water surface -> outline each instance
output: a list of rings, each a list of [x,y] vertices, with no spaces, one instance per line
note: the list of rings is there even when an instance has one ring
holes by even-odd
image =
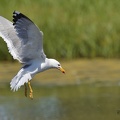
[[[9,88],[10,87],[3,86],[5,85],[0,86],[0,120],[119,120],[120,118],[120,88],[117,84],[115,85],[105,85],[107,86],[101,85],[87,84],[83,84],[81,85],[57,86],[40,86],[34,85],[33,90],[34,88],[34,99],[32,100],[29,99],[24,96],[24,87],[23,87],[17,92],[11,92]]]

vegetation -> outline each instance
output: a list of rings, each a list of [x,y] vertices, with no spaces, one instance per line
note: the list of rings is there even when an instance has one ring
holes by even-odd
[[[111,58],[116,57],[114,58],[119,58],[120,56],[120,1],[118,0],[98,0],[100,1],[92,0],[54,0],[56,1],[50,0],[23,0],[19,1],[13,0],[11,1],[5,0],[0,2],[0,15],[5,17],[10,20],[12,20],[12,13],[14,10],[18,10],[26,15],[35,22],[44,33],[44,50],[48,57],[67,58],[67,59],[84,57],[89,58],[100,57]],[[0,39],[0,60],[12,60],[12,58],[8,52],[6,45],[3,41],[4,40]]]

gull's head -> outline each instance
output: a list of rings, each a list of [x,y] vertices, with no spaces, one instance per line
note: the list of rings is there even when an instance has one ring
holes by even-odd
[[[63,73],[65,73],[65,71],[62,67],[61,65],[57,60],[53,59],[49,59],[49,64],[51,68],[56,68],[62,72]]]

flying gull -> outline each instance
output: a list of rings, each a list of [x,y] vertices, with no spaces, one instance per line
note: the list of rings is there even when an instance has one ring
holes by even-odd
[[[60,63],[56,60],[47,58],[44,52],[43,47],[43,34],[35,24],[27,17],[21,13],[17,11],[14,11],[13,14],[13,23],[1,16],[0,17],[0,35],[4,40],[7,44],[7,46],[11,55],[12,55],[14,59],[16,59],[21,63],[23,64],[22,68],[20,70],[17,74],[12,80],[10,84],[11,90],[16,91],[23,85],[25,85],[25,94],[27,97],[27,88],[26,83],[28,83],[29,90],[30,90],[29,96],[32,100],[33,98],[33,91],[31,86],[30,81],[37,73],[42,72],[48,69],[52,68],[56,68],[62,72],[65,73],[65,70],[62,68]]]

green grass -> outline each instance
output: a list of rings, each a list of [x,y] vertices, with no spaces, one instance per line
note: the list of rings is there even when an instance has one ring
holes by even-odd
[[[0,3],[0,15],[5,17],[10,20],[12,20],[12,13],[14,10],[18,10],[26,15],[35,22],[44,33],[44,50],[48,57],[53,57],[66,59],[79,58],[81,57],[90,58],[98,57],[113,58],[113,57],[118,58],[120,57],[120,5],[120,1],[118,0],[98,0],[100,1],[92,0],[79,0],[81,1],[75,0],[55,0],[57,1],[49,0],[23,0],[19,1],[13,0],[11,1],[5,0],[1,2]],[[6,44],[1,40],[0,41],[0,60],[10,60],[12,59],[9,54],[7,50]]]

